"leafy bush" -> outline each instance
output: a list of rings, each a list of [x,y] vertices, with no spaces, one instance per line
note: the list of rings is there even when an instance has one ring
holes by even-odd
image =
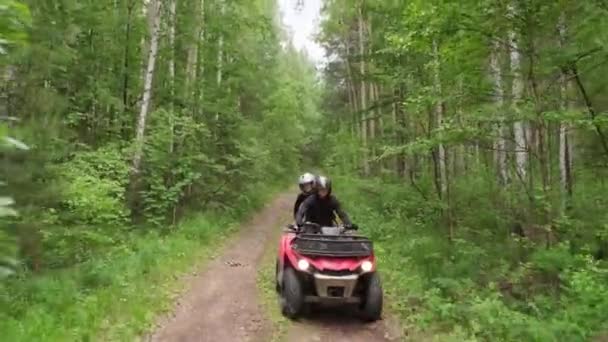
[[[68,209],[63,214],[63,222],[70,224],[89,225],[107,225],[111,227],[122,226],[127,223],[128,212],[124,207],[124,197],[125,187],[128,181],[129,168],[124,155],[117,145],[108,145],[97,150],[77,153],[74,159],[59,166],[59,173],[63,179],[62,196]]]
[[[526,246],[514,240],[510,244],[502,233],[479,234],[489,229],[488,222],[499,222],[482,214],[475,221],[473,207],[459,205],[467,221],[467,227],[458,227],[457,238],[450,243],[446,238],[446,232],[436,228],[437,213],[432,202],[419,200],[419,192],[387,181],[339,177],[335,182],[336,194],[348,209],[350,215],[375,242],[379,266],[392,309],[417,328],[435,331],[441,341],[583,341],[606,329],[608,322],[608,269],[583,251],[574,252],[567,241],[548,248],[541,246],[517,257],[512,255]],[[371,193],[370,189],[381,189],[376,196]],[[470,210],[471,217],[465,213]]]

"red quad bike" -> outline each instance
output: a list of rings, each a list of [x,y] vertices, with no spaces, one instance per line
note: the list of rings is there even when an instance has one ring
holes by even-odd
[[[279,293],[282,313],[289,318],[295,319],[302,315],[306,305],[314,303],[354,304],[358,306],[364,319],[370,321],[381,319],[383,294],[380,280],[376,272],[376,261],[374,256],[372,242],[368,239],[342,227],[323,227],[309,222],[298,229],[292,225],[288,225],[281,238],[278,255],[276,274],[276,288]]]

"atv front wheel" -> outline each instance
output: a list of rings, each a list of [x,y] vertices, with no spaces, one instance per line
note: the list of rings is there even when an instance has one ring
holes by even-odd
[[[368,280],[368,284],[364,299],[363,306],[362,305],[364,319],[370,321],[375,321],[380,319],[381,317],[383,302],[383,295],[381,283],[378,274],[374,273],[369,276]]]
[[[298,317],[302,312],[304,304],[304,298],[301,285],[296,273],[292,268],[286,268],[283,272],[283,281],[281,290],[281,308],[283,315],[289,318],[294,319]]]
[[[275,288],[276,292],[280,294],[280,285],[279,281],[280,271],[279,266],[279,262],[277,259],[276,263],[275,274]]]

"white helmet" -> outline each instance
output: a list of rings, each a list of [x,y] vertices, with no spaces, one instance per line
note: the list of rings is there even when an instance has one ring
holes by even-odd
[[[314,185],[316,177],[311,173],[308,172],[303,174],[299,177],[299,182],[298,182],[300,190],[303,191],[304,191],[303,187],[307,184],[311,184],[314,189]]]

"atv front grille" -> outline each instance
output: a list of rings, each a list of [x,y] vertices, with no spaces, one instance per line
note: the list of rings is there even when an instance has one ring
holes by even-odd
[[[354,273],[353,271],[347,269],[345,270],[332,270],[324,269],[322,272],[322,274],[326,275],[335,276],[343,276],[350,275]]]
[[[344,297],[344,287],[340,286],[328,286],[327,289],[327,293],[328,297]]]
[[[326,236],[314,234],[302,234],[295,238],[291,248],[303,255],[312,256],[349,257],[365,257],[372,255],[373,247],[372,242],[366,238],[358,236]]]

